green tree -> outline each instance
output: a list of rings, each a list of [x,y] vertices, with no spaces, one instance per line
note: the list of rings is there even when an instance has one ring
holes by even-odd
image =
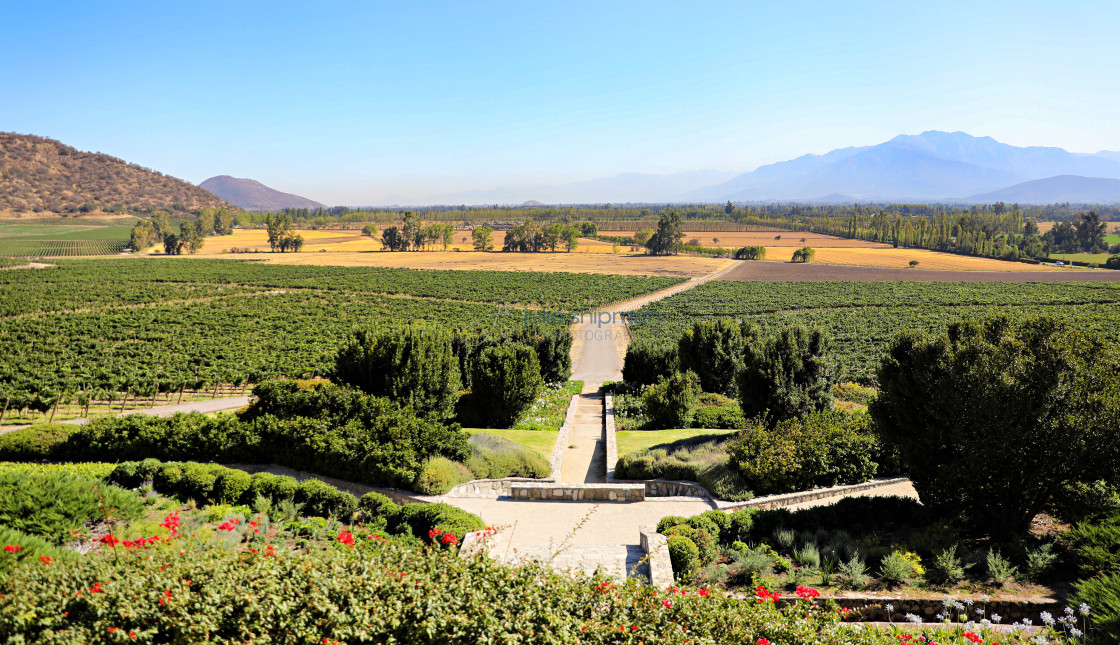
[[[1106,223],[1101,222],[1098,214],[1094,211],[1083,214],[1072,223],[1081,250],[1090,253],[1095,253],[1107,248],[1105,241],[1107,229]]]
[[[452,349],[451,335],[437,327],[418,324],[396,329],[374,330],[357,330],[346,345],[339,350],[335,358],[334,377],[337,381],[348,384],[374,395],[388,397],[404,405],[411,405],[418,413],[444,419],[452,418],[460,384],[459,362]]]
[[[690,427],[698,403],[701,390],[699,378],[691,371],[681,372],[677,371],[667,377],[661,377],[657,383],[647,388],[643,394],[643,403],[646,414],[654,428],[686,428]]]
[[[489,251],[493,249],[493,244],[492,239],[493,229],[486,226],[482,226],[474,229],[472,233],[473,246],[476,251]]]
[[[766,253],[766,248],[763,246],[746,246],[737,250],[734,255],[735,259],[750,260],[760,260],[765,259]]]
[[[420,218],[410,211],[404,214],[400,231],[404,244],[403,248],[398,249],[403,251],[414,250],[419,250],[423,244],[423,227]]]
[[[168,235],[172,233],[172,229],[169,220],[169,214],[163,211],[157,211],[152,214],[151,220],[155,230],[157,241],[163,241]]]
[[[293,224],[292,218],[290,214],[286,212],[276,214],[268,213],[265,221],[270,248],[274,252],[281,249],[282,241],[291,231]]]
[[[579,241],[580,229],[575,226],[566,226],[561,233],[561,238],[566,247],[567,253],[578,247]]]
[[[815,258],[815,251],[812,247],[805,246],[795,251],[791,259],[791,262],[796,263],[809,263]]]
[[[654,234],[654,230],[649,228],[644,228],[636,231],[633,237],[635,242],[639,245],[645,246],[646,244]]]
[[[594,237],[598,235],[598,229],[597,225],[593,222],[585,222],[580,224],[580,228],[581,234],[585,237]]]
[[[203,236],[213,235],[215,231],[216,219],[216,212],[214,208],[205,207],[200,209],[197,221],[198,232]]]
[[[546,248],[551,251],[555,252],[557,247],[561,241],[565,226],[559,222],[553,222],[542,228],[542,248]]]
[[[714,321],[696,322],[691,329],[687,330],[678,342],[678,353],[681,370],[690,370],[698,376],[701,387],[704,391],[734,396],[736,392],[736,377],[741,368],[743,349],[743,340],[739,326],[727,318]]]
[[[169,233],[163,237],[165,253],[169,255],[176,255],[181,254],[184,245],[177,234]]]
[[[897,449],[923,504],[945,516],[964,512],[978,530],[997,536],[1025,535],[1034,516],[1044,509],[1065,482],[1116,480],[1120,472],[1120,435],[1115,420],[1120,417],[1120,360],[1116,344],[1045,317],[1014,323],[999,316],[982,322],[957,322],[941,335],[905,332],[893,341],[877,372],[881,391],[869,408],[883,443]]]
[[[130,232],[130,237],[129,248],[136,252],[142,251],[157,243],[157,237],[154,225],[150,221],[142,220],[137,222]]]
[[[214,225],[214,233],[218,235],[231,235],[233,231],[233,215],[227,207],[221,207],[216,211]]]
[[[395,226],[389,226],[381,233],[381,241],[383,248],[392,251],[405,251],[408,247],[408,241],[399,228]]]
[[[379,236],[379,230],[377,224],[373,223],[369,223],[364,226],[362,230],[363,235],[375,238]]]
[[[742,329],[744,351],[741,370],[738,379],[738,396],[743,413],[749,417],[762,417],[771,426],[782,420],[803,416],[811,412],[828,409],[832,402],[831,388],[836,381],[835,370],[830,356],[831,342],[829,337],[818,328],[809,329],[799,324],[791,325],[770,336],[764,336],[754,324],[746,323]]]
[[[472,374],[472,393],[477,407],[490,427],[503,428],[509,427],[529,409],[539,394],[543,385],[538,358],[534,350],[526,345],[514,344],[485,348],[474,363]]]
[[[682,246],[683,234],[683,225],[681,215],[674,211],[670,211],[661,215],[659,219],[657,231],[652,235],[645,245],[651,254],[659,255],[678,254]]]
[[[180,227],[180,232],[178,240],[182,250],[186,250],[188,253],[193,254],[200,250],[205,242],[204,238],[196,224],[192,222],[183,222]]]
[[[679,370],[678,349],[678,344],[666,343],[655,344],[641,339],[637,339],[627,346],[622,373],[625,382],[640,385],[652,385],[659,379]]]

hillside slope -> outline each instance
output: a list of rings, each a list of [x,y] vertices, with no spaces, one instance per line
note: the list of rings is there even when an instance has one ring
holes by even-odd
[[[286,208],[306,208],[311,209],[323,207],[321,203],[296,195],[278,191],[251,179],[236,178],[226,175],[221,175],[205,180],[199,186],[228,202],[243,209],[253,211],[276,211]]]
[[[1070,175],[1064,175],[1025,182],[992,192],[968,197],[967,202],[990,202],[999,201],[1030,204],[1049,204],[1070,202],[1111,204],[1120,202],[1120,179],[1086,177]]]
[[[204,207],[228,206],[213,194],[190,183],[106,154],[80,151],[52,139],[31,135],[0,133],[0,213],[9,214],[37,213],[78,213],[114,210],[120,212],[149,212],[153,210],[194,210]]]

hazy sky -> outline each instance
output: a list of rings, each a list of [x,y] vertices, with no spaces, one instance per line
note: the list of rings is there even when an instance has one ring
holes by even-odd
[[[667,172],[698,169],[748,171],[761,164],[931,129],[960,130],[1017,145],[1053,145],[1080,152],[1120,148],[1120,2],[699,2],[607,1],[268,3],[63,2],[9,0],[0,14],[0,130],[46,135],[82,149],[106,152],[197,183],[218,173],[250,178],[330,204],[418,201],[456,190],[581,179],[627,172]]]

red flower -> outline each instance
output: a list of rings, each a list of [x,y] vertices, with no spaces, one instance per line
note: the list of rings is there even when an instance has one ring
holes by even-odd
[[[767,639],[763,638],[759,638],[757,642],[757,645],[770,645],[770,643]]]
[[[114,548],[121,541],[112,534],[107,534],[97,539],[101,543]]]
[[[798,586],[796,590],[796,595],[803,600],[808,600],[819,597],[820,595],[819,591],[815,589],[802,586]]]
[[[781,600],[780,594],[769,592],[763,585],[756,588],[757,603],[770,602],[775,603]]]
[[[137,639],[137,636],[135,632],[129,632],[129,635],[130,639],[135,640]]]
[[[458,539],[455,535],[450,533],[446,533],[441,540],[443,544],[448,545],[446,544],[456,545],[459,543]]]
[[[671,602],[667,600],[663,600],[662,603],[666,608],[670,608],[672,607],[672,603]]]
[[[173,536],[177,535],[179,526],[182,524],[177,511],[165,516],[163,521],[160,526],[167,529],[171,534]]]
[[[429,531],[429,538],[432,539],[442,535],[444,533],[439,529],[434,528]]]
[[[112,633],[118,629],[117,627],[109,627],[108,630],[108,632]]]
[[[352,533],[348,531],[344,530],[339,533],[336,539],[339,543],[347,545],[352,545],[354,542],[354,537]]]
[[[52,561],[51,557],[47,556],[40,556],[40,558],[41,564],[46,565],[51,565]]]
[[[100,582],[95,582],[94,585],[89,588],[89,593],[100,593],[104,590],[102,590]]]
[[[961,635],[966,639],[973,643],[982,643],[983,639],[977,634],[973,632],[965,632]]]
[[[699,596],[703,597],[707,597],[710,595],[708,589],[706,588],[702,588],[697,591],[697,592]]]
[[[14,553],[19,552],[23,549],[18,545],[6,545],[3,549],[7,552]]]

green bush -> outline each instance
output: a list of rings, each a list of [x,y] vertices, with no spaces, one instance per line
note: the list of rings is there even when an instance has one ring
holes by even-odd
[[[304,503],[302,514],[308,516],[333,517],[345,522],[349,520],[357,509],[357,499],[354,495],[336,488],[318,479],[310,478],[299,483],[294,500],[298,503]]]
[[[731,441],[721,436],[702,435],[624,455],[616,464],[615,474],[618,479],[642,480],[647,479],[660,479],[696,482],[704,486],[715,498],[732,501],[750,500],[754,495],[744,479],[728,465],[727,447]]]
[[[129,520],[141,516],[145,505],[135,493],[89,478],[60,473],[34,472],[0,472],[0,525],[59,544],[87,533],[87,527],[97,522]]]
[[[678,342],[678,354],[681,372],[691,371],[697,375],[701,390],[734,396],[736,376],[741,369],[741,362],[743,358],[743,338],[738,325],[728,319],[719,319],[714,321],[703,321],[695,322],[691,329],[687,330]]]
[[[1120,349],[1114,342],[1046,317],[1016,323],[998,316],[982,322],[954,322],[943,336],[906,332],[894,340],[878,371],[881,393],[869,408],[884,444],[897,450],[923,503],[947,517],[964,513],[974,529],[990,535],[1012,537],[1026,534],[1032,519],[1049,505],[1065,482],[1111,480],[1120,470],[1120,447],[1115,420],[1120,417]]]
[[[176,463],[163,463],[152,478],[153,486],[156,490],[163,491],[169,494],[181,490],[183,475],[183,470],[182,466]]]
[[[1099,480],[1092,482],[1075,481],[1065,483],[1055,497],[1052,503],[1053,514],[1065,521],[1072,522],[1080,520],[1093,515],[1114,512],[1120,509],[1120,489],[1103,480]]]
[[[298,490],[298,481],[291,477],[277,475],[266,472],[258,472],[251,476],[250,496],[254,497],[260,495],[276,503],[286,499],[291,500],[295,498]]]
[[[224,504],[234,504],[242,502],[252,501],[248,495],[253,481],[251,475],[243,471],[235,469],[226,469],[216,476],[213,488],[213,497],[216,502]]]
[[[1103,517],[1078,523],[1063,535],[1076,555],[1083,573],[1090,576],[1102,572],[1120,573],[1120,513],[1114,513]]]
[[[17,561],[27,560],[37,564],[43,556],[58,560],[75,558],[76,553],[72,550],[61,548],[41,537],[29,534],[0,524],[0,546],[18,546],[21,550],[13,553],[5,551],[0,551],[0,573],[6,571],[10,565]]]
[[[446,533],[453,533],[461,540],[466,533],[480,530],[486,527],[479,517],[462,509],[442,503],[424,503],[420,504],[406,504],[399,507],[399,511],[389,524],[389,529],[394,532],[400,532],[406,525],[416,537],[426,538],[431,529],[438,529]]]
[[[831,338],[818,328],[809,329],[799,324],[791,325],[770,336],[764,336],[757,326],[744,321],[743,328],[744,353],[738,379],[740,405],[745,415],[752,418],[762,417],[771,425],[781,421],[829,409],[832,403],[832,386],[835,381],[835,369],[831,356]]]
[[[1102,645],[1120,642],[1120,572],[1112,572],[1079,581],[1074,585],[1074,592],[1071,598],[1071,604],[1078,606],[1084,604],[1090,608],[1090,628],[1088,632],[1088,642]]]
[[[838,400],[851,402],[866,406],[870,404],[877,396],[877,390],[854,383],[850,382],[845,382],[834,385],[832,390],[834,398]]]
[[[763,246],[745,246],[736,250],[734,254],[734,259],[745,260],[761,260],[765,259],[766,253],[766,248]]]
[[[635,385],[652,385],[657,382],[659,378],[667,376],[679,370],[678,348],[677,344],[667,343],[654,344],[644,340],[638,339],[628,345],[624,360],[622,372],[624,382]]]
[[[869,417],[865,414],[832,410],[811,414],[801,419],[792,419],[780,422],[771,430],[758,423],[743,431],[729,446],[730,464],[756,494],[776,494],[865,481],[873,477],[877,470],[878,443],[870,428]]]
[[[475,362],[472,374],[472,393],[476,408],[487,427],[508,428],[529,409],[540,393],[543,386],[539,362],[534,350],[528,346],[518,344],[486,348]]]
[[[732,406],[703,406],[696,408],[690,427],[701,429],[744,429],[747,425],[747,421],[738,405]]]
[[[1120,255],[1112,255],[1105,260],[1104,268],[1109,269],[1120,269]]]
[[[73,433],[77,431],[80,426],[67,424],[36,424],[0,435],[0,461],[35,461],[51,459],[56,457],[60,446],[64,445]]]
[[[173,491],[201,502],[213,500],[213,489],[218,473],[210,465],[193,462],[188,462],[181,465],[182,474],[178,491]]]
[[[643,395],[644,410],[653,428],[687,428],[691,425],[701,389],[696,373],[690,372],[675,372],[667,377],[663,377],[654,385],[647,388]]]
[[[334,377],[338,382],[351,385],[376,396],[383,396],[410,406],[422,414],[431,414],[440,419],[448,419],[453,416],[461,381],[458,359],[452,349],[452,336],[441,328],[423,323],[396,329],[358,330],[348,344],[339,350],[335,359]]]
[[[396,524],[398,515],[401,507],[384,495],[375,492],[371,492],[362,496],[358,502],[358,509],[361,514],[361,518],[364,523],[372,525],[380,525],[384,527]]]
[[[699,565],[700,553],[698,546],[688,537],[677,534],[669,537],[667,544],[671,563],[675,577],[679,580],[688,580]]]
[[[456,485],[470,481],[473,477],[471,469],[462,463],[452,461],[443,457],[436,457],[425,463],[413,487],[417,491],[430,495],[440,495],[448,492]]]
[[[476,433],[469,438],[468,443],[472,446],[473,453],[466,463],[474,477],[479,479],[512,477],[543,478],[548,476],[551,470],[550,463],[537,453],[506,439],[485,433]]]

